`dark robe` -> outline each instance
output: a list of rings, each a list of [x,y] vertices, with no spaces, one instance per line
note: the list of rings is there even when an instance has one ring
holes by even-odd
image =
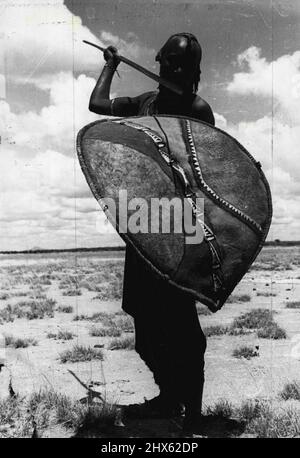
[[[131,246],[127,246],[126,251],[124,277],[122,309],[134,318],[135,328],[135,349],[153,373],[155,381],[160,388],[161,393],[186,404],[196,401],[203,385],[204,375],[204,354],[206,346],[206,340],[200,326],[196,308],[195,300],[182,291],[163,280],[147,266]],[[151,92],[133,100],[132,114],[147,115],[155,114],[155,98],[157,93]],[[117,106],[118,114],[122,114],[122,99],[115,99],[120,101]]]

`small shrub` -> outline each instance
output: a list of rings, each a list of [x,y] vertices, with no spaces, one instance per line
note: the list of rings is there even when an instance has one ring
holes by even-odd
[[[57,339],[60,340],[72,340],[74,336],[75,335],[71,332],[66,330],[60,330],[57,335]]]
[[[130,336],[125,336],[127,337],[113,339],[109,345],[108,349],[111,350],[125,349],[126,350],[133,350],[135,347],[135,341],[134,337]]]
[[[238,410],[238,416],[242,419],[248,422],[250,422],[255,419],[260,417],[265,409],[265,402],[261,401],[257,399],[250,400],[244,401],[241,406]]]
[[[121,330],[114,326],[109,328],[105,327],[100,327],[94,326],[90,329],[89,333],[91,336],[96,337],[119,337],[121,334]]]
[[[232,404],[226,400],[219,400],[219,401],[215,403],[213,407],[207,407],[206,410],[205,414],[207,415],[211,415],[218,416],[224,418],[229,418],[233,415],[234,409]]]
[[[54,306],[56,305],[56,301],[52,299],[45,299],[40,301],[36,300],[26,301],[22,301],[17,304],[13,307],[12,312],[16,318],[26,318],[30,320],[33,319],[41,319],[46,316],[50,317],[54,317]]]
[[[24,416],[24,406],[22,400],[19,396],[15,397],[9,397],[0,400],[0,426],[2,427],[2,431],[0,431],[0,438],[7,438],[29,437],[32,430],[30,418],[25,414]]]
[[[13,293],[12,292],[11,296],[16,297],[24,297],[28,295],[28,292],[24,291],[17,291]]]
[[[286,308],[293,309],[300,309],[300,301],[290,301],[286,303]]]
[[[251,347],[245,346],[243,346],[238,348],[233,351],[232,356],[236,358],[241,358],[250,359],[253,357],[257,357],[258,355],[257,350],[256,350]]]
[[[103,287],[101,289],[98,293],[93,299],[97,299],[101,301],[118,300],[122,298],[123,284],[124,283],[120,282],[116,285],[112,285],[110,284]]]
[[[273,322],[269,324],[262,328],[258,329],[257,334],[258,338],[264,338],[277,340],[280,339],[286,339],[287,335],[285,330],[279,326],[276,322]]]
[[[134,330],[134,322],[132,318],[130,316],[126,315],[127,316],[118,316],[115,318],[114,325],[119,329],[124,332],[133,332]]]
[[[233,295],[229,296],[227,300],[226,299],[226,303],[236,303],[243,302],[241,303],[248,302],[251,300],[251,296],[247,294],[242,294],[244,295]]]
[[[48,333],[47,334],[47,338],[54,339],[56,339],[57,335],[56,333],[50,332]]]
[[[293,399],[299,401],[300,401],[300,383],[296,381],[292,381],[294,382],[288,383],[286,384],[280,394],[280,397],[285,400]]]
[[[15,315],[14,315],[12,306],[8,304],[7,306],[0,310],[0,323],[11,322],[13,322],[15,318]]]
[[[277,296],[277,294],[273,292],[257,292],[257,296],[266,297],[273,297]]]
[[[66,330],[60,330],[59,332],[55,334],[56,333],[51,333],[51,332],[47,334],[48,339],[49,338],[52,338],[58,340],[72,340],[74,336],[75,335],[71,332]]]
[[[110,404],[106,402],[102,404],[98,404],[90,405],[83,407],[77,417],[77,421],[75,426],[78,432],[84,432],[85,430],[89,431],[94,430],[100,430],[109,427],[113,427],[117,418],[118,408],[115,404]]]
[[[71,306],[59,306],[57,309],[58,312],[65,313],[73,313],[73,307]]]
[[[104,326],[105,326],[109,327],[114,325],[113,315],[106,312],[97,312],[92,315],[88,316],[89,315],[77,315],[72,319],[75,321],[86,320],[88,321],[99,322]]]
[[[267,309],[258,308],[245,313],[236,318],[233,323],[233,327],[236,328],[257,329],[268,325],[273,322],[273,312]]]
[[[1,292],[0,295],[0,300],[7,300],[10,296],[9,294],[5,292]]]
[[[37,345],[37,341],[35,339],[31,338],[17,338],[10,335],[6,335],[5,338],[5,344],[7,347],[20,348],[26,348],[29,346],[35,346]]]
[[[208,337],[215,336],[220,336],[228,333],[228,327],[219,325],[212,325],[214,326],[210,326],[203,329],[204,334]]]
[[[247,335],[254,331],[248,329],[235,327],[236,326],[232,325],[228,327],[228,334],[231,336],[238,336]]]
[[[95,322],[100,322],[103,326],[107,326],[107,327],[115,325],[114,324],[114,318],[112,314],[105,312],[97,312],[90,316],[89,320]]]
[[[50,276],[48,274],[44,274],[39,277],[38,276],[37,282],[38,284],[43,285],[50,286],[52,284]]]
[[[47,297],[44,290],[40,289],[36,289],[38,290],[32,290],[31,293],[30,298],[37,300],[38,299],[47,299]]]
[[[27,402],[28,410],[34,417],[39,427],[47,427],[51,421],[55,420],[55,423],[62,423],[66,426],[75,426],[81,410],[82,408],[81,404],[75,402],[70,398],[63,394],[55,392],[53,389],[48,389],[44,388],[37,392],[32,393]]]
[[[284,411],[272,408],[271,404],[265,401],[258,407],[258,411],[253,418],[248,424],[245,431],[247,433],[253,434],[258,438],[273,438],[296,437],[300,435],[300,424],[299,409],[291,408]]]
[[[63,291],[62,295],[65,296],[78,296],[82,295],[82,293],[80,289],[68,289],[64,291]]]
[[[74,362],[79,362],[90,361],[95,359],[103,361],[102,360],[104,359],[103,352],[100,350],[96,350],[91,347],[87,347],[80,345],[75,345],[72,349],[66,350],[60,354],[60,359],[61,363]]]
[[[80,314],[82,315],[75,315],[73,319],[73,321],[79,321],[88,320],[90,319],[88,315]]]
[[[79,289],[79,280],[80,276],[76,275],[77,276],[70,275],[68,275],[60,281],[59,285],[59,289],[75,290]]]

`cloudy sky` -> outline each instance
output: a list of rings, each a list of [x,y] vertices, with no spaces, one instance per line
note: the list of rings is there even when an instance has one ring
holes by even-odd
[[[80,171],[74,146],[77,132],[84,125],[99,117],[88,111],[88,99],[103,65],[102,55],[98,51],[83,44],[81,40],[86,39],[102,45],[115,44],[122,54],[156,72],[158,68],[154,61],[155,53],[171,34],[182,31],[192,32],[198,37],[203,49],[202,76],[200,93],[211,105],[216,115],[217,125],[234,136],[261,162],[272,187],[274,206],[274,217],[269,239],[300,239],[300,163],[298,159],[300,139],[300,3],[295,1],[247,0],[205,0],[201,1],[157,0],[8,0],[0,3],[0,211],[0,250],[21,250],[38,246],[43,248],[86,247],[123,243],[106,222]],[[113,95],[133,95],[156,88],[155,83],[121,63],[119,69],[121,78],[115,77],[112,88]]]

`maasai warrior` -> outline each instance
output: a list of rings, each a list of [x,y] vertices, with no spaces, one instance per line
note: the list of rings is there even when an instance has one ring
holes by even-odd
[[[141,404],[128,405],[124,412],[129,416],[165,418],[180,415],[184,407],[185,413],[184,427],[194,430],[201,421],[201,408],[204,378],[204,355],[206,347],[206,340],[200,326],[196,308],[195,300],[180,290],[168,284],[153,273],[136,254],[133,248],[127,246],[126,251],[122,308],[134,318],[136,343],[136,350],[152,372],[161,392],[158,396]],[[201,48],[194,35],[187,33],[178,33],[170,37],[155,58],[160,64],[160,76],[182,89],[182,95],[177,95],[160,84],[157,91],[144,93],[136,97],[120,97],[110,100],[110,89],[112,78],[119,63],[117,50],[110,46],[103,52],[106,63],[91,96],[89,109],[97,114],[125,117],[140,115],[166,114],[181,115],[198,119],[214,125],[214,116],[208,103],[196,94],[200,77]]]

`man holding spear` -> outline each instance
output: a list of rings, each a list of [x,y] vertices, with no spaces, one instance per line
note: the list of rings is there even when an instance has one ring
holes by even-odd
[[[141,404],[130,405],[125,408],[125,415],[142,418],[171,418],[180,415],[185,410],[184,429],[195,431],[201,423],[201,410],[204,379],[204,355],[206,347],[206,340],[199,323],[195,300],[190,296],[155,276],[147,267],[131,247],[127,247],[126,252],[122,308],[134,318],[136,337],[136,350],[153,373],[155,381],[160,389],[160,395]],[[214,115],[208,103],[196,94],[200,77],[201,48],[195,36],[189,33],[179,33],[171,36],[157,54],[156,59],[160,64],[160,75],[156,75],[123,57],[118,55],[116,48],[111,46],[103,50],[106,63],[91,95],[89,109],[98,114],[122,117],[137,116],[149,116],[157,114],[179,115],[198,119],[214,126]],[[135,97],[120,97],[110,100],[110,87],[113,76],[121,60],[159,82],[158,91],[147,92]]]

